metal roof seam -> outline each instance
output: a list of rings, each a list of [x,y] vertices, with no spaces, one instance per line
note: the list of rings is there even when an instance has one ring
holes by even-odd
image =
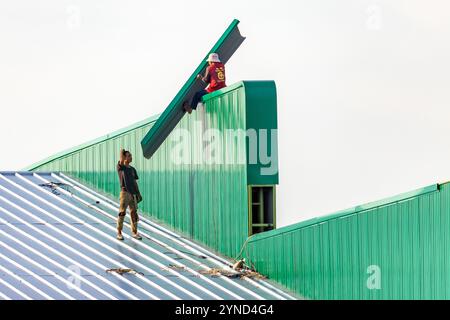
[[[32,300],[32,298],[26,294],[19,290],[15,287],[1,278],[0,279],[0,284],[2,284],[6,287],[20,296],[27,300]]]
[[[12,272],[1,263],[0,264],[0,268],[5,272],[14,278],[23,283],[31,289],[43,297],[48,300],[54,300],[56,299],[47,294],[32,284],[28,281],[16,274]],[[7,261],[15,266],[20,269],[31,275],[32,277],[37,279],[43,283],[45,283],[45,280],[40,277],[32,272],[27,268],[20,265],[16,263],[15,262],[14,260],[10,259],[4,255],[3,254],[0,258]]]
[[[3,300],[12,300],[12,298],[11,298],[5,294],[0,291],[0,298]]]
[[[89,250],[93,250],[93,249],[83,243],[79,241],[75,238],[63,232],[57,228],[53,227],[51,224],[47,224],[47,226],[56,232],[62,235],[77,243],[81,246],[86,248]],[[37,210],[47,215],[52,216],[49,213],[18,195],[12,194],[14,196],[25,203]],[[128,280],[118,275],[113,273],[113,276],[115,276],[119,279],[129,284],[130,286],[135,287],[135,285]],[[35,215],[24,209],[19,206],[16,206],[17,209],[27,213],[31,218],[37,218]],[[126,295],[130,297],[129,298],[137,300],[138,298],[135,296],[126,292],[122,292]],[[94,250],[95,253],[102,257],[101,252]],[[104,270],[108,268],[103,265],[98,266]],[[150,295],[151,299],[158,299],[155,295]],[[70,224],[63,223],[61,224],[70,227],[72,226]],[[7,203],[12,206],[14,206],[14,204],[8,201]],[[0,184],[0,189],[5,190]],[[91,260],[91,263],[95,264],[95,261]],[[149,293],[144,291],[147,296]],[[6,202],[6,199],[2,199],[2,200]],[[140,286],[137,290],[141,290]],[[0,177],[1,179],[1,174]]]
[[[200,298],[187,290],[179,286],[173,282],[169,279],[163,277],[153,270],[136,261],[134,261],[130,258],[126,256],[122,256],[122,258],[127,260],[140,266],[157,277],[180,290],[191,296],[195,299],[200,299]],[[156,288],[167,295],[175,299],[181,299],[160,286],[157,285],[153,282],[138,274],[137,273],[137,277],[141,278],[143,281]],[[114,251],[112,248],[92,237],[85,235],[98,244],[107,250]],[[100,231],[96,228],[89,225],[85,226],[98,234],[108,238],[109,236]],[[62,202],[66,201],[58,197],[52,193],[46,190],[41,190],[49,194],[50,196],[54,196]],[[70,204],[66,203],[67,205],[80,212],[83,211],[77,207]],[[131,248],[127,246],[120,242],[118,244],[125,248],[129,249]],[[149,258],[154,263],[160,267],[164,266]],[[23,180],[31,185],[36,187],[38,186],[34,184],[25,180]],[[34,174],[37,177],[48,183],[45,179],[40,178],[38,175]],[[126,268],[126,266],[120,263],[121,267]],[[184,279],[184,277],[180,274],[180,278]],[[189,283],[190,281],[188,278],[187,280]],[[58,187],[61,191],[62,189]],[[90,215],[86,214],[88,217]],[[97,220],[100,222],[102,220]]]
[[[50,238],[53,242],[54,241],[66,249],[76,254],[95,265],[101,269],[105,270],[106,266],[100,264],[96,261],[91,259],[80,252],[69,246],[57,239],[50,236],[44,232],[38,229],[30,224],[26,224],[29,226],[35,231],[36,231],[44,237]],[[0,195],[0,200],[1,200],[18,209],[28,215],[28,216],[33,217],[33,215],[26,210],[10,202],[6,199]],[[118,287],[113,283],[106,280],[102,277],[97,277],[102,280],[116,290],[120,292],[123,290],[119,287]],[[127,296],[132,299],[138,299],[136,296],[130,295],[125,292],[122,292]],[[85,270],[90,271],[92,270],[83,266],[80,267]],[[26,222],[22,219],[20,219],[21,223]],[[16,216],[15,219],[19,219]],[[34,239],[35,242],[38,239]]]
[[[62,282],[67,285],[69,282],[58,274],[54,273],[43,265],[40,265],[35,261],[26,256],[2,242],[0,242],[0,246],[13,253],[21,258],[38,267],[50,274]],[[75,298],[58,288],[54,285],[44,279],[38,274],[40,280],[44,281],[45,284],[56,292],[70,300],[75,300]],[[7,238],[13,241],[17,241],[16,239],[0,229],[0,234],[3,238]],[[85,292],[81,293],[90,299],[94,299],[92,296]],[[74,287],[78,290],[80,288]]]
[[[71,263],[80,267],[80,269],[84,269],[94,276],[101,280],[103,279],[97,275],[94,271],[78,263],[72,259],[49,246],[42,241],[31,236],[14,225],[8,224],[12,229],[39,244],[56,255],[62,257]],[[85,283],[100,293],[113,300],[117,300],[117,298],[111,295],[100,288],[88,280],[85,279],[75,272],[70,269],[67,270],[71,275],[80,279],[80,281]],[[51,237],[31,224],[22,219],[19,218],[4,208],[0,207],[0,211],[7,214],[7,215],[32,229],[43,236],[51,239]],[[59,267],[63,269],[63,266],[53,260],[47,257],[43,259],[54,261],[50,263],[55,263],[59,265]]]

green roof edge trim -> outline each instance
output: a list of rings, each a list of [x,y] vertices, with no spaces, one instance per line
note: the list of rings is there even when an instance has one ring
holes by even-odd
[[[222,89],[213,92],[206,95],[202,98],[204,102],[205,102],[218,96],[225,94],[229,92],[240,88],[249,85],[260,83],[264,83],[274,85],[272,86],[276,87],[275,82],[274,80],[242,80],[237,82]]]
[[[34,170],[46,164],[64,157],[81,150],[116,137],[131,131],[145,126],[152,123],[156,122],[160,115],[155,115],[148,118],[133,124],[100,137],[95,139],[63,151],[55,154],[49,157],[35,163],[21,170],[28,171]]]
[[[222,89],[215,91],[206,95],[202,98],[205,102],[216,97],[224,94],[229,92],[240,88],[245,86],[245,83],[252,82],[254,82],[250,80],[242,80],[240,81],[235,83]]]
[[[273,230],[253,235],[248,238],[247,244],[251,242],[286,233],[299,229],[305,228],[324,223],[328,221],[342,218],[375,208],[384,206],[409,199],[417,196],[439,191],[440,187],[440,184],[433,184],[428,186],[380,200],[372,202],[346,209],[338,211],[328,215],[303,221]]]
[[[216,43],[208,53],[202,60],[200,64],[192,74],[177,94],[172,100],[168,106],[160,116],[158,120],[152,128],[144,137],[141,141],[141,146],[143,151],[144,157],[149,158],[147,151],[152,140],[156,139],[158,135],[156,134],[161,130],[162,130],[169,117],[174,111],[180,102],[181,99],[184,98],[189,91],[191,87],[195,84],[197,75],[206,67],[206,60],[209,54],[218,51],[226,40],[238,25],[241,22],[235,18],[232,22]]]

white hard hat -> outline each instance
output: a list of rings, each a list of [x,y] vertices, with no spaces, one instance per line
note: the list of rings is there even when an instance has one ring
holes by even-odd
[[[207,61],[208,62],[214,62],[219,63],[221,62],[219,58],[219,55],[216,53],[211,53],[208,58]]]

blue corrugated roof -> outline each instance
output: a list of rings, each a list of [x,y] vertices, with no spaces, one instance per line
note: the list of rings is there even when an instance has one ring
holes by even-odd
[[[115,240],[116,230],[115,223],[118,205],[113,201],[62,174],[19,172],[0,172],[0,270],[0,299],[286,299],[293,299],[291,295],[265,280],[248,277],[211,276],[211,272],[218,269],[230,272],[230,262],[172,231],[150,220],[141,218],[139,226],[144,239],[140,241],[131,238],[125,229],[125,242]],[[122,275],[115,272],[106,272],[110,269],[131,269]]]

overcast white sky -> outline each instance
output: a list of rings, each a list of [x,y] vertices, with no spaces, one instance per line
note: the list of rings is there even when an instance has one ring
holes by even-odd
[[[279,124],[280,182],[278,193],[278,225],[281,226],[450,179],[450,2],[445,0],[382,0],[236,1],[105,1],[18,0],[0,2],[0,67],[1,145],[0,170],[18,170],[47,156],[162,112],[188,77],[233,18],[241,19],[240,29],[247,39],[227,65],[228,84],[241,80],[268,79],[277,81]]]

